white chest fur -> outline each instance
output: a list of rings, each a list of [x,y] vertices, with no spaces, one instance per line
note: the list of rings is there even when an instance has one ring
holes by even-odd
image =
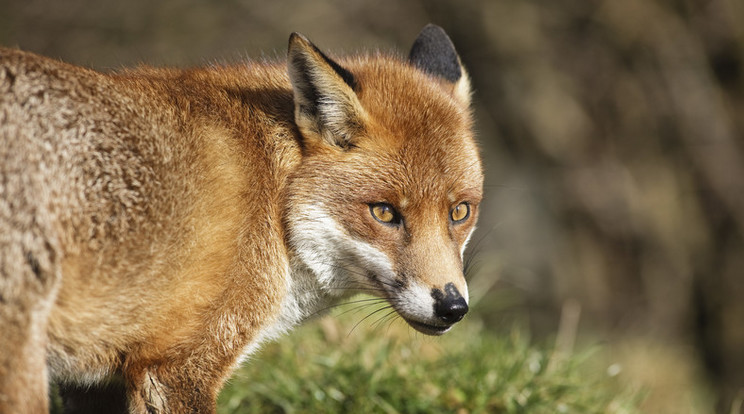
[[[328,309],[345,295],[338,296],[330,294],[319,285],[313,272],[298,260],[293,260],[288,271],[286,294],[281,303],[279,313],[273,321],[263,327],[253,341],[246,346],[237,364],[238,365],[249,358],[265,342],[275,340],[299,324],[308,319],[322,315]]]

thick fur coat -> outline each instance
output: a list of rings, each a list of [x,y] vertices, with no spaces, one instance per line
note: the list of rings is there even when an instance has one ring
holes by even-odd
[[[101,73],[21,51],[0,48],[0,327],[0,413],[34,413],[47,411],[48,381],[60,382],[68,409],[94,410],[96,396],[121,404],[115,410],[144,413],[214,412],[216,395],[236,364],[262,342],[278,336],[326,306],[361,290],[384,297],[412,327],[429,334],[441,334],[467,313],[467,290],[462,274],[462,251],[474,227],[482,185],[482,172],[471,130],[468,79],[448,38],[438,26],[427,26],[414,44],[409,59],[380,55],[330,59],[301,35],[291,35],[287,63],[252,63],[181,70],[148,68]]]

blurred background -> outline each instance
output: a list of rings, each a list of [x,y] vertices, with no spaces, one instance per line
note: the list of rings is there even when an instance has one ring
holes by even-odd
[[[527,325],[536,339],[568,334],[568,342],[600,343],[612,350],[632,377],[649,389],[648,412],[662,412],[666,400],[710,402],[710,412],[717,397],[719,412],[741,413],[744,381],[744,5],[740,0],[616,1],[433,0],[201,1],[0,0],[0,43],[106,71],[138,64],[186,66],[254,58],[283,58],[290,31],[301,31],[331,55],[375,49],[406,54],[419,29],[431,21],[446,28],[472,77],[477,130],[487,171],[486,194],[478,233],[472,238],[473,270],[469,275],[475,313],[494,331],[509,327],[516,320]]]

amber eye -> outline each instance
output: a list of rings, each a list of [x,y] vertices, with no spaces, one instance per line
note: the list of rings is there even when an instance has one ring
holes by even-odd
[[[465,220],[469,217],[470,213],[470,208],[469,204],[463,202],[459,204],[453,208],[450,214],[452,221],[456,223],[461,222]]]
[[[385,224],[395,224],[399,221],[399,217],[396,211],[391,205],[383,203],[370,204],[370,211],[373,217],[377,220]]]

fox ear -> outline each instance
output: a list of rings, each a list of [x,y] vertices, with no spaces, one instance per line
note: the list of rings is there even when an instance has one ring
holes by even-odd
[[[289,77],[293,88],[295,108],[295,122],[304,136],[317,135],[330,144],[346,148],[353,146],[355,137],[359,135],[364,125],[365,112],[361,106],[354,91],[356,84],[353,74],[329,58],[301,34],[292,33],[289,39],[288,62]]]
[[[470,81],[452,42],[444,30],[440,27],[429,23],[422,30],[414,42],[409,54],[409,62],[424,72],[446,81],[452,88],[452,94],[459,101],[465,105],[470,105]]]

